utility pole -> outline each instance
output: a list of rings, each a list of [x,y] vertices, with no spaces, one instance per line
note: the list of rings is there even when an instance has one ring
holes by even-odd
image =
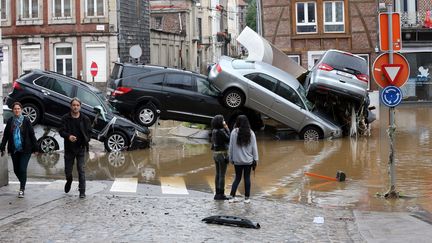
[[[263,36],[263,32],[262,17],[262,5],[261,0],[256,0],[256,9],[257,7],[256,16],[256,23],[257,33],[262,36]]]

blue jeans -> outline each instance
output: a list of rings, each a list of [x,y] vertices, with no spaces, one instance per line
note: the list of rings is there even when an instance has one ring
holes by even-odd
[[[241,180],[243,173],[244,179],[245,193],[245,197],[248,198],[250,197],[251,179],[250,181],[251,167],[253,166],[249,165],[234,165],[235,167],[235,179],[232,185],[230,196],[235,197],[236,192],[239,184]]]
[[[225,153],[217,152],[213,154],[213,158],[215,162],[216,172],[215,179],[216,195],[224,195],[225,183],[225,176],[227,168],[228,161],[227,154]]]
[[[83,147],[82,149],[69,151],[65,152],[64,158],[65,164],[65,172],[66,180],[68,181],[72,181],[73,179],[72,170],[73,172],[73,167],[75,159],[77,160],[77,166],[79,181],[79,186],[78,186],[80,191],[85,191],[86,186],[85,175],[85,163],[84,159],[85,155],[85,150]]]
[[[25,188],[27,177],[27,169],[30,157],[31,157],[31,153],[14,152],[16,153],[11,153],[11,156],[13,164],[14,172],[20,182],[20,190],[25,190]]]

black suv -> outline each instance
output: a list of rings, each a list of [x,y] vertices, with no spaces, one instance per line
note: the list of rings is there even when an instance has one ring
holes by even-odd
[[[115,114],[113,109],[108,102],[101,91],[89,84],[85,82],[53,72],[37,70],[33,70],[23,75],[13,83],[13,90],[6,98],[6,103],[10,108],[15,101],[22,102],[23,108],[23,114],[29,118],[33,125],[39,122],[57,127],[61,127],[61,117],[65,114],[70,111],[70,102],[73,97],[78,97],[82,102],[82,106],[81,111],[88,116],[93,123],[93,127],[91,137],[103,142],[107,151],[114,151],[128,149],[149,147],[151,140],[149,129],[137,125],[130,121]]]
[[[252,127],[256,130],[262,127],[263,124],[259,114],[249,109],[235,110],[229,109],[223,106],[221,102],[222,95],[219,90],[208,81],[207,77],[193,72],[170,68],[148,65],[141,65],[116,63],[107,85],[108,99],[110,102],[121,114],[134,120],[139,124],[147,127],[152,125],[156,122],[157,118],[191,122],[205,124],[210,124],[212,118],[218,114],[223,114],[228,124],[232,126],[237,115],[244,114],[248,116]]]

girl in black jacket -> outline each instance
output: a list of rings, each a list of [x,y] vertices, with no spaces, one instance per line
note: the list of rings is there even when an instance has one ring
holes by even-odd
[[[15,174],[20,182],[20,190],[18,196],[19,198],[23,198],[27,177],[27,167],[31,154],[37,150],[37,144],[35,134],[32,126],[30,120],[22,115],[22,104],[16,101],[12,106],[14,116],[8,120],[4,131],[2,141],[0,146],[1,156],[5,155],[4,154],[6,143],[8,144],[8,152],[11,156]]]
[[[225,200],[229,199],[224,195],[225,183],[225,176],[227,168],[228,160],[228,153],[227,153],[230,137],[230,132],[227,125],[224,120],[224,117],[221,115],[216,115],[212,120],[211,124],[212,126],[212,142],[213,158],[215,162],[216,171],[215,180],[216,194],[214,197],[215,200]]]

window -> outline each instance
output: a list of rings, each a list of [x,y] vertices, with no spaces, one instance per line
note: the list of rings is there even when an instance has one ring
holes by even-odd
[[[296,4],[296,25],[297,33],[317,33],[316,12],[316,2],[299,2],[297,3]]]
[[[296,63],[300,65],[301,65],[300,60],[300,55],[288,55],[289,59],[290,58]]]
[[[162,23],[163,17],[161,16],[156,16],[154,19],[155,22],[154,27],[156,29],[163,29],[163,27]]]
[[[324,32],[344,32],[344,2],[342,1],[328,1],[324,2]]]
[[[77,93],[77,99],[78,97],[81,101],[83,103],[91,107],[99,106],[104,107],[101,103],[97,96],[91,92],[88,91],[82,88],[78,88]]]
[[[157,85],[162,86],[164,78],[164,74],[158,74],[160,75],[155,75],[149,76],[142,78],[139,79],[138,82],[132,81],[132,77],[131,79],[131,83],[135,83],[136,84],[131,84],[132,86],[143,87],[146,85]]]
[[[295,91],[295,90],[286,84],[281,82],[276,93],[277,94],[285,99],[298,106],[304,108],[303,102]]]
[[[255,73],[251,74],[245,75],[245,77],[256,83],[261,86],[273,92],[277,84],[278,80],[267,75],[259,73]]]
[[[89,17],[99,17],[104,16],[104,0],[86,0],[85,2],[86,16]]]
[[[21,18],[26,19],[34,19],[39,18],[39,9],[38,11],[39,5],[38,0],[20,0],[20,14]]]
[[[61,80],[55,79],[50,79],[53,80],[51,87],[51,91],[52,90],[60,94],[64,95],[68,97],[72,97],[72,92],[74,87],[72,84],[65,82]]]
[[[197,83],[197,91],[202,94],[207,95],[213,96],[217,96],[219,92],[205,79],[197,77],[199,78],[196,79]]]
[[[72,53],[72,47],[65,45],[60,45],[55,47],[55,54],[54,52],[55,58],[55,71],[59,73],[63,74],[67,76],[73,76]]]
[[[189,75],[177,74],[167,74],[166,82],[166,86],[182,89],[189,90],[193,90],[192,79],[193,78]]]
[[[35,80],[35,84],[45,88],[48,89],[52,88],[51,87],[51,84],[54,82],[52,78],[46,76],[42,76],[42,77]]]
[[[1,20],[6,20],[7,18],[7,6],[8,8],[7,4],[6,6],[7,2],[6,0],[1,0],[1,12],[0,14]]]
[[[71,0],[53,0],[53,16],[56,18],[66,18],[71,17]]]

